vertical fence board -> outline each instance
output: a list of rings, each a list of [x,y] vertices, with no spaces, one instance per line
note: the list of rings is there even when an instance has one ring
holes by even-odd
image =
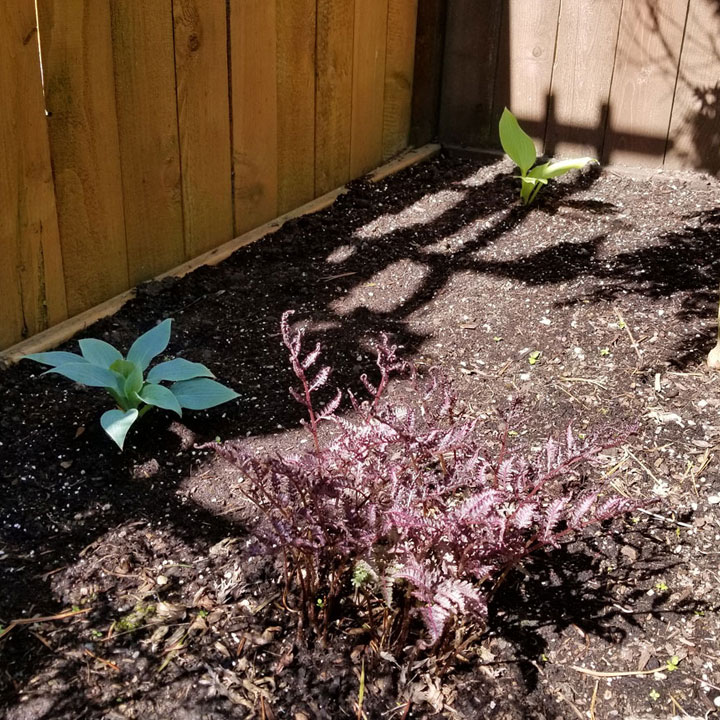
[[[437,130],[446,0],[7,0],[0,4],[0,239],[0,345],[9,345],[66,317],[68,306],[73,315],[249,230],[371,169],[406,146],[411,131],[417,143],[429,140]],[[36,5],[44,44],[41,68],[35,24]]]
[[[232,238],[233,230],[227,31],[226,0],[173,0],[174,37],[183,203],[183,211],[186,258],[192,258]]]
[[[129,287],[114,84],[109,5],[91,0],[38,0],[38,8],[48,121],[68,308],[72,316],[121,292]]]
[[[315,187],[315,71],[316,6],[315,0],[277,0],[277,70],[278,104],[278,209],[281,214],[314,198]]]
[[[127,0],[111,0],[112,34],[127,246],[130,283],[136,284],[180,263],[185,259],[174,61],[172,0],[154,0],[150,3]]]
[[[234,187],[235,234],[240,235],[278,215],[278,177],[277,126],[278,116],[277,93],[277,25],[276,0],[230,0],[230,28],[232,99],[232,148]]]
[[[0,347],[5,347],[64,319],[67,311],[45,110],[41,79],[34,3],[30,0],[5,0],[0,6],[0,95],[2,106],[0,113],[0,241]]]
[[[676,168],[689,166],[717,173],[720,169],[720,41],[720,9],[716,0],[691,0],[680,65],[669,136],[670,141],[665,160],[668,167]]]
[[[622,0],[575,0],[561,5],[556,55],[551,94],[553,100],[552,113],[548,120],[545,145],[546,153],[555,156],[591,156],[599,158],[602,152],[608,98],[612,73],[612,59],[615,53]]]
[[[355,177],[364,174],[381,163],[383,148],[383,101],[385,74],[388,9],[388,0],[364,0],[356,2],[355,16],[354,59],[352,110],[351,153],[351,175]]]
[[[544,141],[547,107],[551,84],[560,4],[560,0],[507,0],[504,7],[501,32],[509,41],[509,57],[499,59],[495,91],[494,112],[492,132],[497,133],[496,120],[505,105],[519,118],[524,128],[532,137]]]
[[[651,165],[662,165],[668,130],[688,0],[661,3],[656,0],[645,0],[641,2],[624,2],[621,17],[617,51],[610,97],[611,114],[604,149],[604,160],[618,164]]]
[[[447,0],[418,0],[412,97],[411,106],[410,144],[415,145],[425,144],[437,136],[440,111],[440,98],[442,79],[443,53],[445,40]]]
[[[483,3],[472,0],[451,0],[448,7],[447,34],[443,72],[442,97],[440,125],[441,139],[449,143],[481,146],[494,143],[497,133],[493,131],[493,101],[503,0],[489,0]]]
[[[387,159],[407,147],[411,120],[411,103],[413,79],[415,40],[418,0],[389,0],[387,27],[387,41],[383,113],[383,159]]]
[[[350,145],[353,63],[353,44],[355,0],[317,0],[317,65],[316,100],[315,169],[315,194],[319,196],[342,185],[350,179]]]

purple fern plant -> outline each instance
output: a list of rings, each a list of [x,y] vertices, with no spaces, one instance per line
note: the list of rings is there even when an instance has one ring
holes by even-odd
[[[596,463],[601,452],[620,443],[624,436],[578,440],[569,427],[562,443],[549,438],[539,456],[529,459],[511,454],[506,430],[495,453],[479,434],[476,419],[462,416],[448,380],[435,370],[421,380],[383,334],[377,346],[378,383],[360,377],[370,399],[361,402],[349,393],[353,411],[349,419],[337,414],[342,392],[318,410],[313,396],[330,381],[331,369],[312,370],[322,353],[319,342],[309,354],[302,353],[303,329],[291,329],[288,312],[284,313],[280,328],[299,387],[289,391],[307,410],[313,449],[300,454],[253,456],[236,443],[215,446],[220,454],[238,467],[243,479],[241,490],[259,513],[255,532],[263,551],[284,557],[286,598],[297,593],[301,618],[324,640],[340,601],[364,595],[368,621],[381,645],[403,648],[414,617],[420,616],[427,631],[427,645],[439,649],[453,622],[466,619],[482,621],[487,614],[488,596],[514,566],[543,546],[557,547],[567,536],[634,509],[639,503],[610,493],[602,483],[586,487],[583,469]],[[407,376],[407,382],[399,384],[399,399],[387,399],[389,382],[396,373]],[[328,422],[328,433],[320,432],[320,422]]]

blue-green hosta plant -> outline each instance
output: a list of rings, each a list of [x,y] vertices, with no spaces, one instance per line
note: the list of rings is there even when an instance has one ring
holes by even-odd
[[[85,386],[105,388],[117,403],[117,408],[106,411],[101,418],[101,425],[110,438],[122,449],[128,431],[134,422],[154,406],[182,415],[182,408],[200,411],[237,398],[237,393],[212,379],[214,374],[202,364],[178,358],[158,363],[145,374],[151,362],[166,349],[170,339],[171,319],[167,319],[136,339],[125,357],[115,347],[101,340],[88,338],[79,341],[81,354],[59,351],[30,354],[24,357],[52,367],[44,373],[57,373]],[[161,385],[169,381],[169,386]]]
[[[574,169],[580,169],[589,163],[598,163],[594,158],[586,157],[564,160],[553,160],[539,165],[535,165],[537,158],[535,146],[531,138],[523,131],[514,115],[505,107],[499,123],[499,132],[501,144],[505,152],[518,167],[520,171],[520,178],[522,182],[520,196],[523,204],[531,204],[542,186],[547,184],[549,179],[560,176]]]

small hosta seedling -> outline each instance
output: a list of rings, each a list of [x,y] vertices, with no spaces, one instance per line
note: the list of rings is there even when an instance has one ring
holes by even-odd
[[[30,354],[24,357],[52,367],[44,373],[57,373],[86,386],[104,388],[115,400],[117,408],[105,412],[101,418],[101,426],[121,450],[128,431],[134,422],[154,406],[182,414],[182,409],[203,410],[232,400],[239,396],[236,392],[212,379],[214,374],[202,364],[178,358],[159,363],[145,373],[151,362],[166,349],[170,339],[171,319],[167,319],[136,339],[125,357],[121,352],[105,341],[89,338],[79,341],[81,354],[59,351]],[[160,383],[171,382],[169,387]]]
[[[542,186],[547,184],[549,179],[560,176],[574,169],[580,169],[589,163],[598,163],[595,159],[588,157],[564,160],[553,160],[536,166],[537,156],[533,140],[523,131],[514,115],[505,107],[499,123],[499,132],[501,144],[505,152],[518,167],[520,171],[521,187],[520,197],[523,204],[531,204]]]

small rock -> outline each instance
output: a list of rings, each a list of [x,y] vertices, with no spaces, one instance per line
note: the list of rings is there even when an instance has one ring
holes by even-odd
[[[720,495],[710,495],[712,496],[708,496],[708,503],[713,505],[720,504]]]
[[[159,575],[156,579],[156,583],[161,586],[167,585],[169,581],[167,576],[163,575]]]

